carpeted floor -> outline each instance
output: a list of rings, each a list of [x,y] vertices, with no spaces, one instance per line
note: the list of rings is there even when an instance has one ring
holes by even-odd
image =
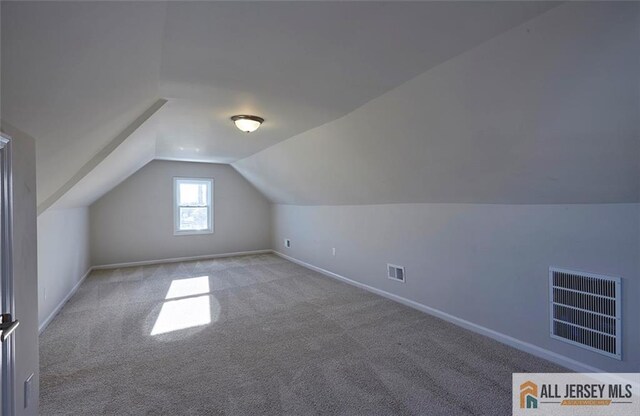
[[[567,371],[557,366],[422,313],[319,274],[272,255],[250,256],[93,272],[41,336],[41,415],[126,415],[163,414],[167,415],[264,414],[310,415],[319,414],[362,415],[511,415],[511,372]]]

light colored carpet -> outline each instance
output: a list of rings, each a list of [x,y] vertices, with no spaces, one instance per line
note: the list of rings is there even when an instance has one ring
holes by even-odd
[[[167,415],[264,414],[312,415],[317,414],[363,415],[511,415],[511,372],[566,371],[557,366],[425,314],[319,274],[272,255],[250,256],[93,272],[41,336],[41,415],[126,415],[163,414]],[[175,329],[187,325],[199,325],[184,329]]]

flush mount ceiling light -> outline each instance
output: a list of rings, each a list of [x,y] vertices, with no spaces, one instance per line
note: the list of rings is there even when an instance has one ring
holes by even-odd
[[[236,115],[231,117],[231,119],[235,124],[238,129],[246,133],[249,133],[257,130],[264,121],[264,119],[260,117],[251,115]]]

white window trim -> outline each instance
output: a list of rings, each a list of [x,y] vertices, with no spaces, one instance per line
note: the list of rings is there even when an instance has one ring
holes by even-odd
[[[174,236],[194,235],[205,234],[214,234],[214,178],[188,177],[173,177],[173,205],[174,209],[173,218],[173,222]],[[209,188],[208,197],[208,206],[209,210],[208,221],[208,228],[204,230],[179,230],[179,211],[178,188],[178,181],[185,181],[204,182],[208,183]]]

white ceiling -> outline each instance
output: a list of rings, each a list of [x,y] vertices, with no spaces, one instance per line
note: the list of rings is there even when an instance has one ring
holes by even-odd
[[[344,117],[303,133],[233,164],[237,170],[276,203],[308,205],[335,205],[395,203],[489,203],[520,204],[631,203],[640,201],[640,40],[640,3],[572,2],[562,5],[436,67],[370,101]]]
[[[127,125],[155,101],[158,88],[161,42],[165,8],[163,4],[126,2],[1,2],[1,118],[36,138],[38,199],[39,203],[53,194]]]
[[[368,101],[426,71],[551,8],[555,4],[541,2],[117,2],[2,2],[2,110],[2,118],[36,138],[39,203],[54,194],[160,96],[170,101],[149,120],[158,126],[152,130],[158,158],[230,163],[347,114]],[[235,130],[228,117],[241,112],[262,115],[267,121],[257,132],[247,136]]]
[[[190,2],[169,4],[164,34],[161,71],[161,95],[171,101],[163,110],[158,145],[159,157],[212,161],[228,163],[245,157],[304,131],[335,119],[417,75],[550,8],[549,3],[439,2],[258,2]],[[267,120],[258,132],[243,137],[229,121],[229,117],[239,113],[258,114]]]

